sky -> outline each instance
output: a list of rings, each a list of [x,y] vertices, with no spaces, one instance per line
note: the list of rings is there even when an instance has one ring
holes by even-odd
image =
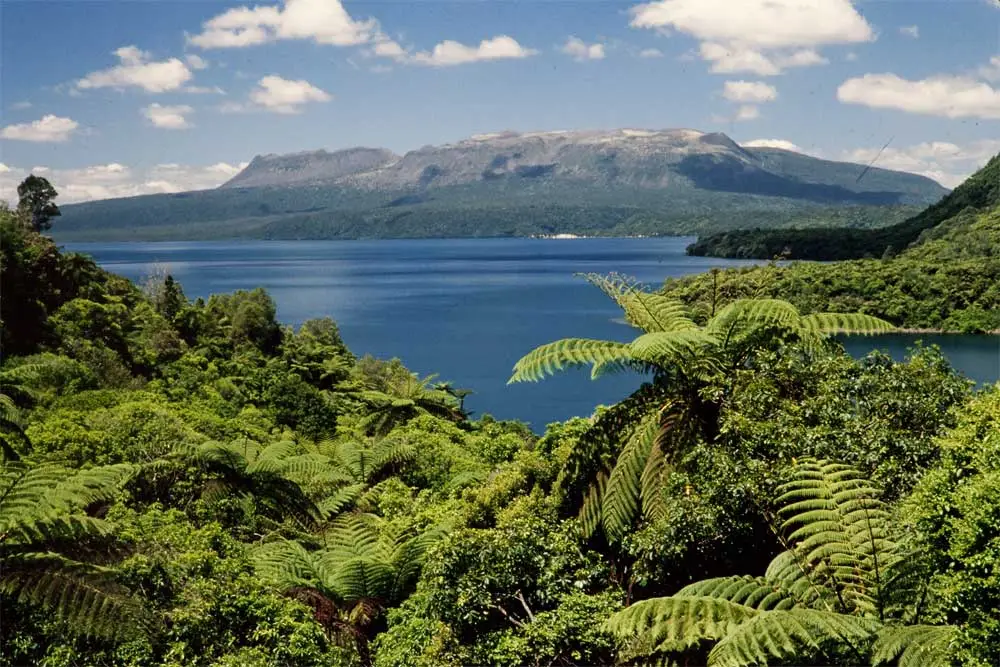
[[[72,0],[3,0],[0,4],[0,199],[16,199],[15,185],[30,172],[47,177],[60,193],[59,203],[214,187],[236,174],[254,155],[359,146],[385,147],[399,153],[487,132],[627,128],[721,130],[742,144],[785,147],[829,159],[846,160],[920,173],[951,188],[1000,150],[1000,0],[654,0],[648,3],[601,0],[279,0],[250,4],[210,0]]]

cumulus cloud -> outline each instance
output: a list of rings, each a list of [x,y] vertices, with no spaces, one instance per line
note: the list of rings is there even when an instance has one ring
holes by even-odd
[[[377,30],[378,24],[374,19],[356,20],[350,16],[339,0],[286,0],[283,7],[275,5],[250,7],[244,6],[232,8],[210,19],[203,24],[201,33],[188,37],[188,42],[203,49],[245,47],[279,40],[300,39],[338,46],[355,46],[371,41]]]
[[[1000,140],[987,139],[960,144],[944,141],[935,141],[919,143],[905,148],[886,147],[879,155],[880,147],[867,147],[845,151],[841,154],[840,159],[867,165],[874,160],[877,167],[911,172],[931,178],[949,188],[955,187],[983,165],[994,155],[1000,151]]]
[[[977,72],[980,77],[988,81],[1000,81],[1000,55],[992,56],[987,64],[980,67]]]
[[[741,146],[748,148],[774,148],[802,153],[806,153],[806,151],[794,143],[790,141],[782,139],[757,139],[741,143]]]
[[[76,82],[76,88],[81,89],[138,87],[150,93],[161,93],[179,89],[193,77],[192,72],[184,62],[177,58],[172,58],[162,61],[151,61],[151,55],[133,46],[126,46],[115,50],[114,55],[120,60],[119,65],[108,69],[91,73]]]
[[[779,75],[786,68],[812,66],[828,62],[815,49],[820,46],[871,41],[875,38],[872,28],[854,7],[850,0],[740,0],[658,0],[631,7],[631,25],[636,28],[654,29],[664,33],[675,31],[690,35],[700,42],[698,54],[712,64],[711,71],[719,73],[751,72],[761,76]]]
[[[208,62],[204,59],[196,54],[189,54],[185,56],[187,64],[192,70],[202,70],[208,68]]]
[[[185,116],[193,111],[192,107],[185,105],[166,106],[154,103],[141,110],[142,113],[151,123],[155,127],[167,129],[186,129],[192,127]]]
[[[331,100],[333,96],[304,80],[288,80],[276,75],[268,75],[259,80],[257,87],[250,92],[249,99],[255,105],[275,113],[288,114],[295,114],[301,111],[303,105],[312,102],[326,102]]]
[[[640,58],[660,58],[664,56],[663,52],[656,48],[647,48],[641,50],[638,54]]]
[[[501,35],[493,38],[484,40],[477,46],[468,46],[452,40],[446,40],[438,44],[430,52],[424,51],[413,54],[409,59],[412,63],[437,67],[452,66],[476,62],[506,59],[520,59],[529,57],[537,54],[536,50],[523,47],[512,37],[505,35]]]
[[[0,137],[5,139],[38,142],[65,142],[79,128],[79,124],[70,118],[49,114],[34,122],[9,125],[0,130]]]
[[[768,84],[761,82],[755,82],[741,80],[737,81],[727,81],[724,84],[723,95],[727,100],[738,102],[753,103],[761,103],[775,100],[778,96],[776,88]]]
[[[909,25],[905,26],[901,26],[899,29],[900,34],[904,36],[909,37],[915,39],[919,38],[919,27],[916,25]]]
[[[838,87],[837,96],[841,102],[877,108],[894,109],[913,113],[951,118],[975,117],[989,119],[1000,119],[1000,91],[987,83],[970,77],[942,75],[919,80],[907,80],[893,73],[881,73],[848,79]]]
[[[605,58],[605,46],[601,43],[588,44],[578,37],[570,36],[560,50],[560,51],[578,61],[599,60]]]
[[[758,107],[753,105],[743,105],[738,110],[733,120],[738,121],[753,120],[759,118],[760,114]]]
[[[90,200],[208,189],[216,187],[231,178],[248,164],[220,162],[202,166],[170,164],[161,164],[145,169],[135,169],[113,162],[108,164],[95,165],[74,169],[51,169],[35,167],[30,170],[11,167],[0,169],[0,198],[13,202],[17,200],[16,187],[29,173],[44,173],[59,193],[57,203],[66,204]]]

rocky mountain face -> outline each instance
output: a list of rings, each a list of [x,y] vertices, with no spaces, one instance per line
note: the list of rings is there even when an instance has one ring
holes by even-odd
[[[382,149],[357,148],[332,152],[321,151],[256,157],[247,168],[222,187],[289,186],[317,184],[369,191],[421,192],[431,189],[494,183],[517,187],[543,182],[605,188],[678,189],[692,188],[862,204],[925,204],[945,194],[945,189],[921,176],[872,169],[858,182],[863,166],[832,162],[777,149],[744,149],[724,134],[685,129],[659,130],[620,129],[608,131],[559,131],[524,133],[507,132],[479,135],[451,144],[424,147],[399,156]]]
[[[828,226],[848,219],[862,226],[889,225],[942,197],[947,191],[934,181],[917,175],[825,160],[784,150],[741,147],[726,135],[689,129],[657,130],[620,129],[607,131],[508,132],[474,136],[451,144],[424,147],[399,156],[385,149],[369,148],[258,156],[228,183],[211,190],[97,201],[65,206],[55,233],[60,240],[259,238],[429,238],[523,236],[569,233],[580,235],[646,235],[708,233],[742,227]]]
[[[254,157],[247,167],[220,188],[302,185],[333,182],[356,173],[369,172],[398,161],[400,157],[385,149],[359,147],[331,152],[320,150],[281,155],[271,154]]]

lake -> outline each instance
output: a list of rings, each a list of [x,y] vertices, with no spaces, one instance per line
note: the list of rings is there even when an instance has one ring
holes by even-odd
[[[515,361],[536,346],[563,337],[631,340],[635,331],[619,322],[621,313],[605,295],[573,274],[584,272],[620,272],[656,287],[667,277],[703,272],[710,268],[743,265],[751,262],[685,256],[684,248],[694,239],[673,237],[638,239],[489,239],[341,241],[258,241],[65,244],[68,249],[92,255],[104,268],[140,282],[160,265],[180,281],[189,298],[262,286],[276,299],[279,320],[296,326],[306,319],[329,316],[336,320],[346,343],[358,356],[367,353],[384,358],[399,357],[411,370],[474,391],[465,404],[470,411],[529,422],[537,432],[550,422],[590,414],[596,405],[616,402],[639,385],[637,376],[611,376],[592,383],[586,370],[565,373],[536,384],[505,385]],[[900,336],[849,339],[845,345],[852,354],[862,355],[874,347],[885,348],[897,359],[918,339],[939,345],[955,367],[978,382],[993,382],[1000,378],[1000,336]]]

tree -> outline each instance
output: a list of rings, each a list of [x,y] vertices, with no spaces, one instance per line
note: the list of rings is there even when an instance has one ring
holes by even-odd
[[[137,602],[124,587],[116,583],[113,571],[89,560],[109,551],[112,526],[105,521],[88,515],[84,510],[90,505],[110,501],[121,484],[135,469],[129,465],[99,467],[76,471],[56,465],[29,466],[19,461],[8,461],[0,465],[0,593],[21,603],[40,606],[64,621],[68,630],[76,634],[117,637],[140,627],[144,616]]]
[[[376,516],[349,513],[340,517],[324,535],[324,546],[312,551],[300,542],[289,540],[265,543],[255,551],[255,566],[259,574],[286,593],[312,607],[317,620],[331,636],[353,642],[363,665],[372,665],[369,630],[373,622],[387,607],[401,602],[412,589],[420,573],[428,549],[444,535],[444,527],[433,528],[418,534],[388,530],[378,531]]]
[[[31,174],[17,188],[19,199],[18,208],[30,217],[31,226],[38,233],[51,229],[51,219],[62,214],[53,200],[59,195],[47,179]]]
[[[720,309],[701,327],[690,318],[684,305],[661,294],[642,291],[631,280],[615,275],[607,277],[592,274],[586,277],[622,307],[627,322],[644,333],[629,343],[572,338],[541,345],[518,361],[509,382],[536,381],[567,367],[590,365],[594,379],[611,372],[632,370],[650,374],[653,378],[624,401],[603,413],[567,460],[561,479],[566,490],[580,504],[582,524],[588,536],[600,526],[611,540],[619,542],[640,512],[652,519],[664,512],[660,491],[662,479],[679,455],[698,442],[717,442],[720,413],[730,390],[722,380],[733,371],[750,366],[756,353],[792,342],[816,351],[828,335],[841,332],[878,333],[892,330],[893,326],[878,318],[859,314],[820,313],[804,316],[790,303],[775,299],[740,299]]]
[[[897,664],[901,667],[929,667],[948,663],[947,655],[957,628],[925,622],[931,614],[930,576],[923,570],[924,560],[892,538],[892,518],[875,490],[857,470],[830,461],[807,459],[794,463],[790,480],[778,488],[776,531],[786,550],[774,559],[763,576],[732,576],[704,580],[685,587],[673,596],[644,600],[612,616],[607,628],[629,642],[626,657],[685,657],[695,660],[712,644],[707,656],[708,666],[743,667],[777,661],[823,660],[823,664]]]

